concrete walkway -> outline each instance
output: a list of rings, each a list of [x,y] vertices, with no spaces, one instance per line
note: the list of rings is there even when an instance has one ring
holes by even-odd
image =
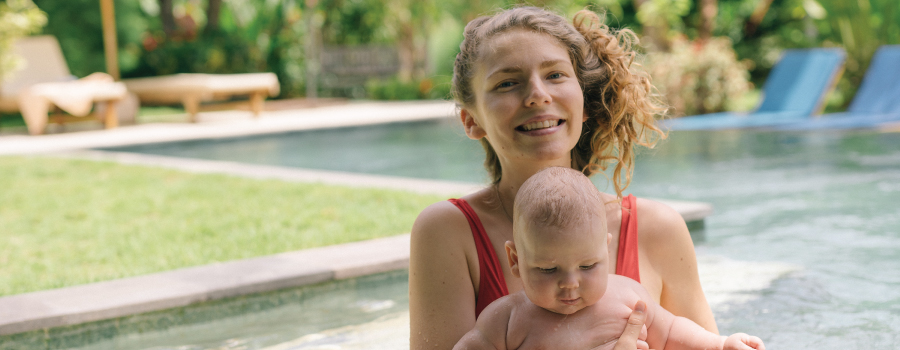
[[[120,317],[132,314],[167,309],[204,301],[328,281],[405,268],[409,261],[409,234],[398,236],[183,269],[98,283],[10,296],[0,298],[0,335],[5,335]],[[0,155],[36,155],[87,159],[170,168],[199,173],[218,173],[254,178],[397,189],[459,197],[479,188],[480,184],[382,176],[204,160],[90,150],[94,148],[206,138],[218,138],[291,131],[444,118],[452,117],[454,108],[450,102],[437,101],[388,103],[365,102],[303,110],[267,112],[257,119],[250,118],[250,112],[232,111],[201,114],[198,124],[148,124],[113,129],[38,136],[0,136]],[[679,211],[686,221],[700,221],[713,211],[707,203],[662,201]]]

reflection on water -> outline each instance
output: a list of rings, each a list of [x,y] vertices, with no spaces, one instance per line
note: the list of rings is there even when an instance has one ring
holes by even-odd
[[[900,339],[900,205],[900,135],[858,131],[790,133],[780,132],[719,131],[715,132],[675,132],[655,150],[640,152],[630,192],[637,196],[712,202],[716,212],[706,220],[697,248],[706,287],[722,333],[745,332],[761,336],[770,349],[813,348],[817,349],[894,348]],[[355,128],[346,133],[338,130],[287,134],[278,139],[258,137],[264,146],[250,146],[249,141],[217,141],[212,148],[195,143],[191,149],[172,145],[167,152],[148,147],[136,150],[142,152],[281,165],[467,181],[483,181],[482,156],[479,143],[465,139],[458,126],[451,123],[416,123],[402,126]],[[255,147],[275,152],[237,154]],[[601,175],[593,179],[601,189],[609,187]],[[729,297],[716,300],[715,289]]]

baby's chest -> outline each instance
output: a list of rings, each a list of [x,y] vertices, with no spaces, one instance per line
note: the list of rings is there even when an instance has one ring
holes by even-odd
[[[584,350],[590,349],[605,350],[611,350],[624,330],[628,316],[622,317],[615,317],[567,319],[562,322],[542,322],[533,324],[526,334],[521,334],[518,346],[514,343],[512,348],[523,350],[546,349],[561,349]]]

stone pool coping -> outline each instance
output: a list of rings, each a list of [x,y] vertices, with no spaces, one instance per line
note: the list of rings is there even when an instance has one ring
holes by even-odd
[[[406,268],[409,262],[409,234],[398,236],[219,263],[71,287],[0,297],[0,336],[116,318],[133,314],[168,309],[205,301],[354,277]],[[86,148],[112,147],[146,143],[240,136],[292,131],[447,118],[453,115],[453,104],[445,101],[395,103],[361,103],[304,110],[265,112],[260,119],[250,119],[248,112],[219,112],[201,115],[202,124],[147,124],[111,129],[36,136],[0,136],[0,155],[18,155],[39,154],[43,156],[76,158],[169,168],[201,173],[218,173],[252,178],[395,189],[452,196],[460,196],[480,188],[479,184],[372,175],[148,155],[90,150]],[[701,220],[712,213],[712,207],[705,203],[659,200],[673,207],[688,221]]]
[[[449,196],[461,196],[484,188],[483,184],[453,181],[423,179],[406,177],[365,174],[264,165],[258,165],[235,162],[206,160],[121,152],[86,150],[56,153],[52,156],[115,162],[122,164],[141,165],[174,169],[188,172],[224,174],[259,179],[274,179],[291,182],[319,183],[355,187],[379,188],[410,191],[419,193]],[[700,202],[671,200],[650,198],[668,205],[677,211],[686,222],[699,221],[712,214],[713,210],[711,204]]]
[[[6,335],[115,318],[136,314],[184,306],[200,302],[355,277],[406,268],[409,262],[409,234],[397,236],[291,252],[255,258],[218,263],[97,283],[9,296],[0,298],[0,335]]]

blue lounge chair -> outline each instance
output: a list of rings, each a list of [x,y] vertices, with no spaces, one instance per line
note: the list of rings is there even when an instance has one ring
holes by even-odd
[[[879,48],[872,60],[860,87],[846,112],[829,114],[821,117],[808,120],[798,121],[774,127],[774,129],[785,130],[796,130],[866,128],[873,128],[888,122],[900,121],[900,45],[887,45]]]
[[[819,48],[817,49],[807,49],[787,50],[771,72],[763,88],[763,100],[757,110],[751,113],[738,113],[726,112],[678,118],[664,121],[663,125],[672,130],[709,130],[739,128],[760,127],[789,123],[808,118],[814,114],[820,113],[825,101],[825,96],[830,92],[843,70],[843,65],[846,55],[843,49],[835,48]]]

